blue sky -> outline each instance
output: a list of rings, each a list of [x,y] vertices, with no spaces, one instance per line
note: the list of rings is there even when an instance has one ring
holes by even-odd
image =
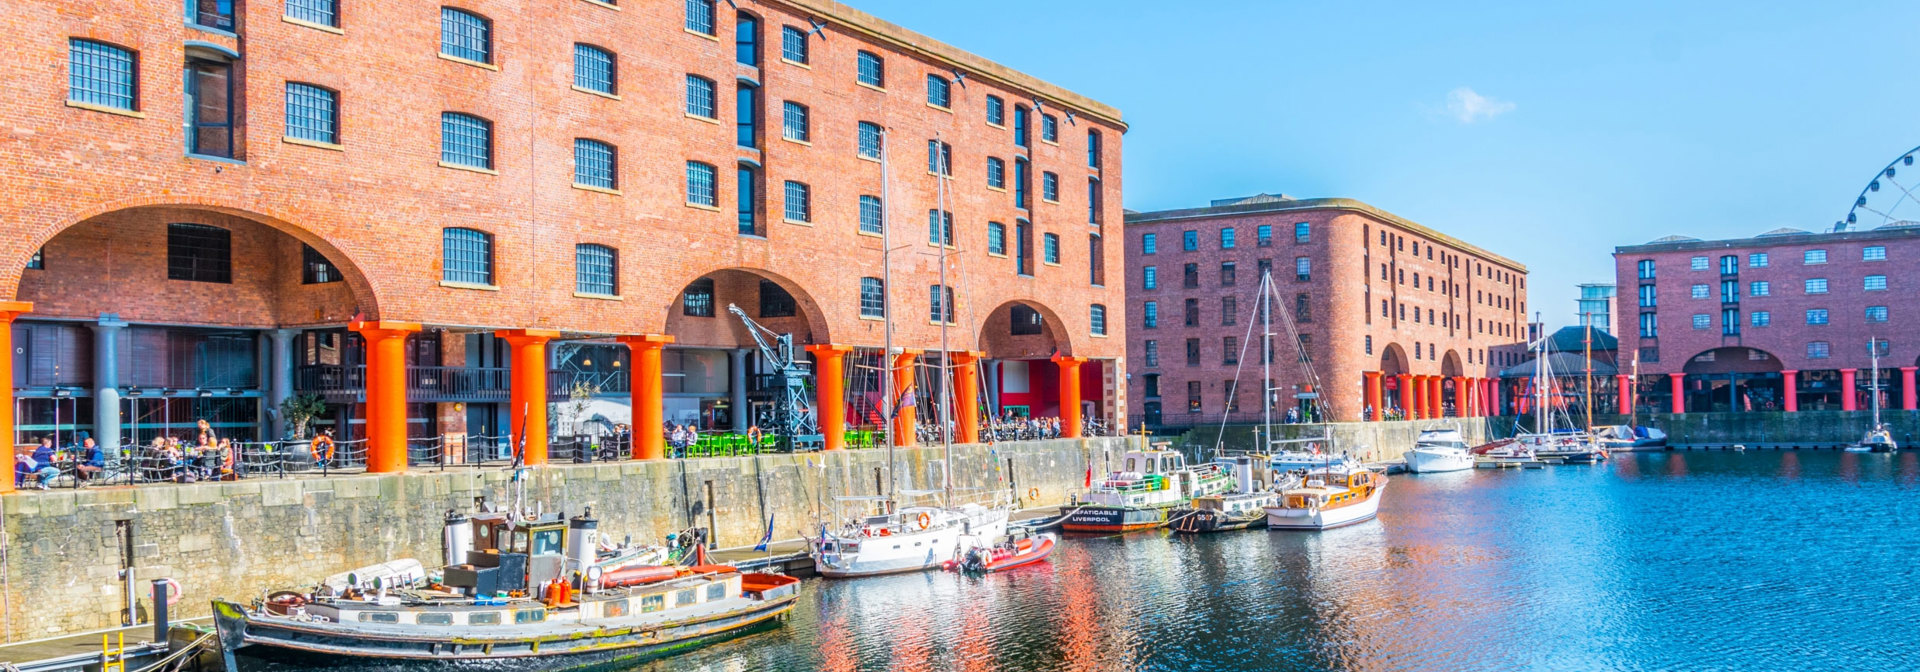
[[[966,0],[851,0],[866,11],[1118,107],[1132,126],[1125,144],[1125,205],[1135,211],[1197,206],[1214,198],[1265,192],[1360,199],[1520,261],[1531,268],[1531,304],[1552,325],[1572,323],[1576,282],[1612,281],[1611,248],[1677,233],[1710,239],[1750,236],[1782,225],[1817,231],[1840,220],[1874,171],[1920,143],[1920,50],[1913,43],[1920,2],[1785,2],[1430,3]]]

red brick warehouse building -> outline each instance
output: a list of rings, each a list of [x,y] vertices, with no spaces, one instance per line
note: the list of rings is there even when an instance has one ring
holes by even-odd
[[[1526,333],[1526,268],[1515,261],[1352,199],[1296,199],[1265,195],[1215,201],[1211,207],[1127,214],[1127,240],[1132,412],[1152,426],[1186,426],[1220,421],[1223,413],[1243,422],[1261,418],[1260,354],[1257,305],[1262,275],[1271,270],[1280,310],[1275,310],[1273,380],[1276,420],[1291,406],[1319,397],[1335,421],[1487,414],[1501,407],[1495,377],[1500,368],[1521,361]],[[1284,325],[1289,315],[1297,322],[1297,343]]]
[[[525,422],[534,455],[545,448],[545,399],[586,381],[611,420],[658,426],[664,419],[743,429],[767,399],[766,368],[729,304],[805,346],[820,373],[818,410],[824,426],[874,422],[885,307],[892,306],[902,376],[936,381],[943,321],[958,391],[1036,414],[1121,415],[1122,324],[1120,288],[1104,286],[1120,193],[1121,117],[1115,108],[827,0],[752,1],[476,0],[418,3],[271,0],[187,3],[30,0],[0,9],[17,32],[5,75],[5,238],[0,240],[0,289],[14,324],[14,440],[84,429],[111,441],[184,433],[200,417],[241,439],[279,435],[274,403],[295,393],[320,393],[333,405],[320,422],[349,438],[370,437],[375,469],[403,468],[405,439],[449,433],[504,434]],[[892,286],[881,286],[881,222],[893,235]],[[638,449],[657,455],[659,439],[641,431]],[[943,396],[921,392],[923,418]],[[954,404],[963,419],[979,406]]]
[[[1909,336],[1914,317],[1902,300],[1920,290],[1909,267],[1920,254],[1920,228],[1905,222],[1866,230],[1818,233],[1782,228],[1750,238],[1710,241],[1673,235],[1642,245],[1617,247],[1614,257],[1622,311],[1619,334],[1623,372],[1632,353],[1640,357],[1636,400],[1642,411],[1721,412],[1822,410],[1865,410],[1871,400],[1873,348],[1878,348],[1882,407],[1915,409],[1915,367],[1920,364],[1920,343]]]

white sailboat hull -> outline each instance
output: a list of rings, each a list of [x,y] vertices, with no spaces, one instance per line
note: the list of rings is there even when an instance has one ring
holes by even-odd
[[[1323,530],[1361,523],[1375,519],[1385,486],[1374,489],[1368,498],[1357,504],[1330,509],[1277,507],[1265,507],[1269,529]]]
[[[918,531],[910,531],[879,536],[867,536],[857,539],[829,538],[826,543],[816,540],[813,554],[816,572],[825,577],[848,578],[940,569],[944,563],[963,556],[969,550],[993,545],[1006,535],[1008,512],[1005,508],[995,508],[971,517],[954,512],[954,516],[963,520]],[[858,543],[858,550],[844,550],[849,542]]]
[[[1424,448],[1415,448],[1404,454],[1408,470],[1414,473],[1435,473],[1468,470],[1475,466],[1475,460],[1467,451],[1453,448],[1430,449]]]

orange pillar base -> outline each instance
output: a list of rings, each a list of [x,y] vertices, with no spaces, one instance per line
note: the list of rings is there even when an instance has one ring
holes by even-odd
[[[19,443],[15,423],[15,402],[12,382],[14,378],[13,359],[11,355],[15,350],[12,337],[11,324],[19,315],[33,311],[33,304],[29,302],[9,301],[0,303],[0,352],[10,353],[0,357],[0,381],[5,381],[5,385],[0,385],[0,432],[4,432],[5,450],[5,463],[8,475],[0,484],[0,494],[11,493],[16,489],[13,475],[15,468],[15,446]]]
[[[1797,412],[1797,370],[1783,370],[1783,407],[1786,412]]]
[[[1671,409],[1674,414],[1685,414],[1685,396],[1684,373],[1669,373],[1671,389]]]
[[[1414,410],[1413,403],[1414,398],[1412,381],[1413,377],[1408,374],[1397,374],[1399,403],[1399,409],[1404,419],[1412,419]]]
[[[661,353],[666,345],[674,342],[674,337],[667,335],[647,334],[620,337],[616,340],[629,346],[633,362],[630,389],[633,422],[631,456],[638,460],[652,460],[663,459],[665,455],[663,372]],[[745,412],[743,408],[734,412]]]
[[[955,442],[969,444],[979,442],[980,420],[980,405],[977,363],[984,353],[975,351],[954,352],[951,356],[954,364],[953,376],[955,413]]]
[[[853,349],[848,346],[823,344],[806,346],[806,350],[815,356],[816,414],[819,429],[823,436],[823,450],[832,451],[844,449],[846,436],[846,402],[844,392],[844,357]]]
[[[1079,368],[1088,360],[1083,357],[1073,357],[1057,354],[1052,360],[1059,368],[1059,406],[1062,434],[1063,438],[1080,438],[1082,434],[1081,399]]]
[[[1381,372],[1375,371],[1363,372],[1365,392],[1365,406],[1362,421],[1379,421],[1384,417]]]
[[[365,339],[366,448],[366,470],[371,473],[395,473],[405,471],[408,464],[408,447],[405,344],[407,336],[422,329],[419,323],[383,321],[355,321],[349,327]]]
[[[915,400],[919,395],[916,389],[915,362],[921,350],[903,349],[892,355],[891,370],[895,398],[886,402],[887,407],[894,410],[894,415],[890,428],[890,439],[896,447],[909,448],[916,445],[917,419],[917,404],[899,404],[906,399],[908,390],[913,390]]]
[[[549,447],[548,424],[549,397],[547,373],[546,343],[560,335],[558,331],[534,329],[517,329],[496,331],[496,336],[506,341],[511,347],[509,423],[510,444],[520,453],[524,466],[538,466],[547,464]]]
[[[1840,370],[1841,376],[1842,411],[1855,411],[1858,407],[1857,399],[1859,395],[1857,383],[1857,369],[1848,368]]]

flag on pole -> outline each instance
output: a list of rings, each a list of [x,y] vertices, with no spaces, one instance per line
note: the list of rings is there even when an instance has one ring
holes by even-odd
[[[917,398],[915,386],[908,386],[901,394],[896,404],[892,410],[893,415],[897,417],[900,410],[903,408],[913,407],[917,405]]]
[[[755,548],[756,551],[767,551],[773,535],[774,525],[774,517],[771,513],[767,522],[767,527],[764,535],[759,544]]]
[[[1085,474],[1085,487],[1090,488],[1093,472],[1091,463],[1089,460]]]

